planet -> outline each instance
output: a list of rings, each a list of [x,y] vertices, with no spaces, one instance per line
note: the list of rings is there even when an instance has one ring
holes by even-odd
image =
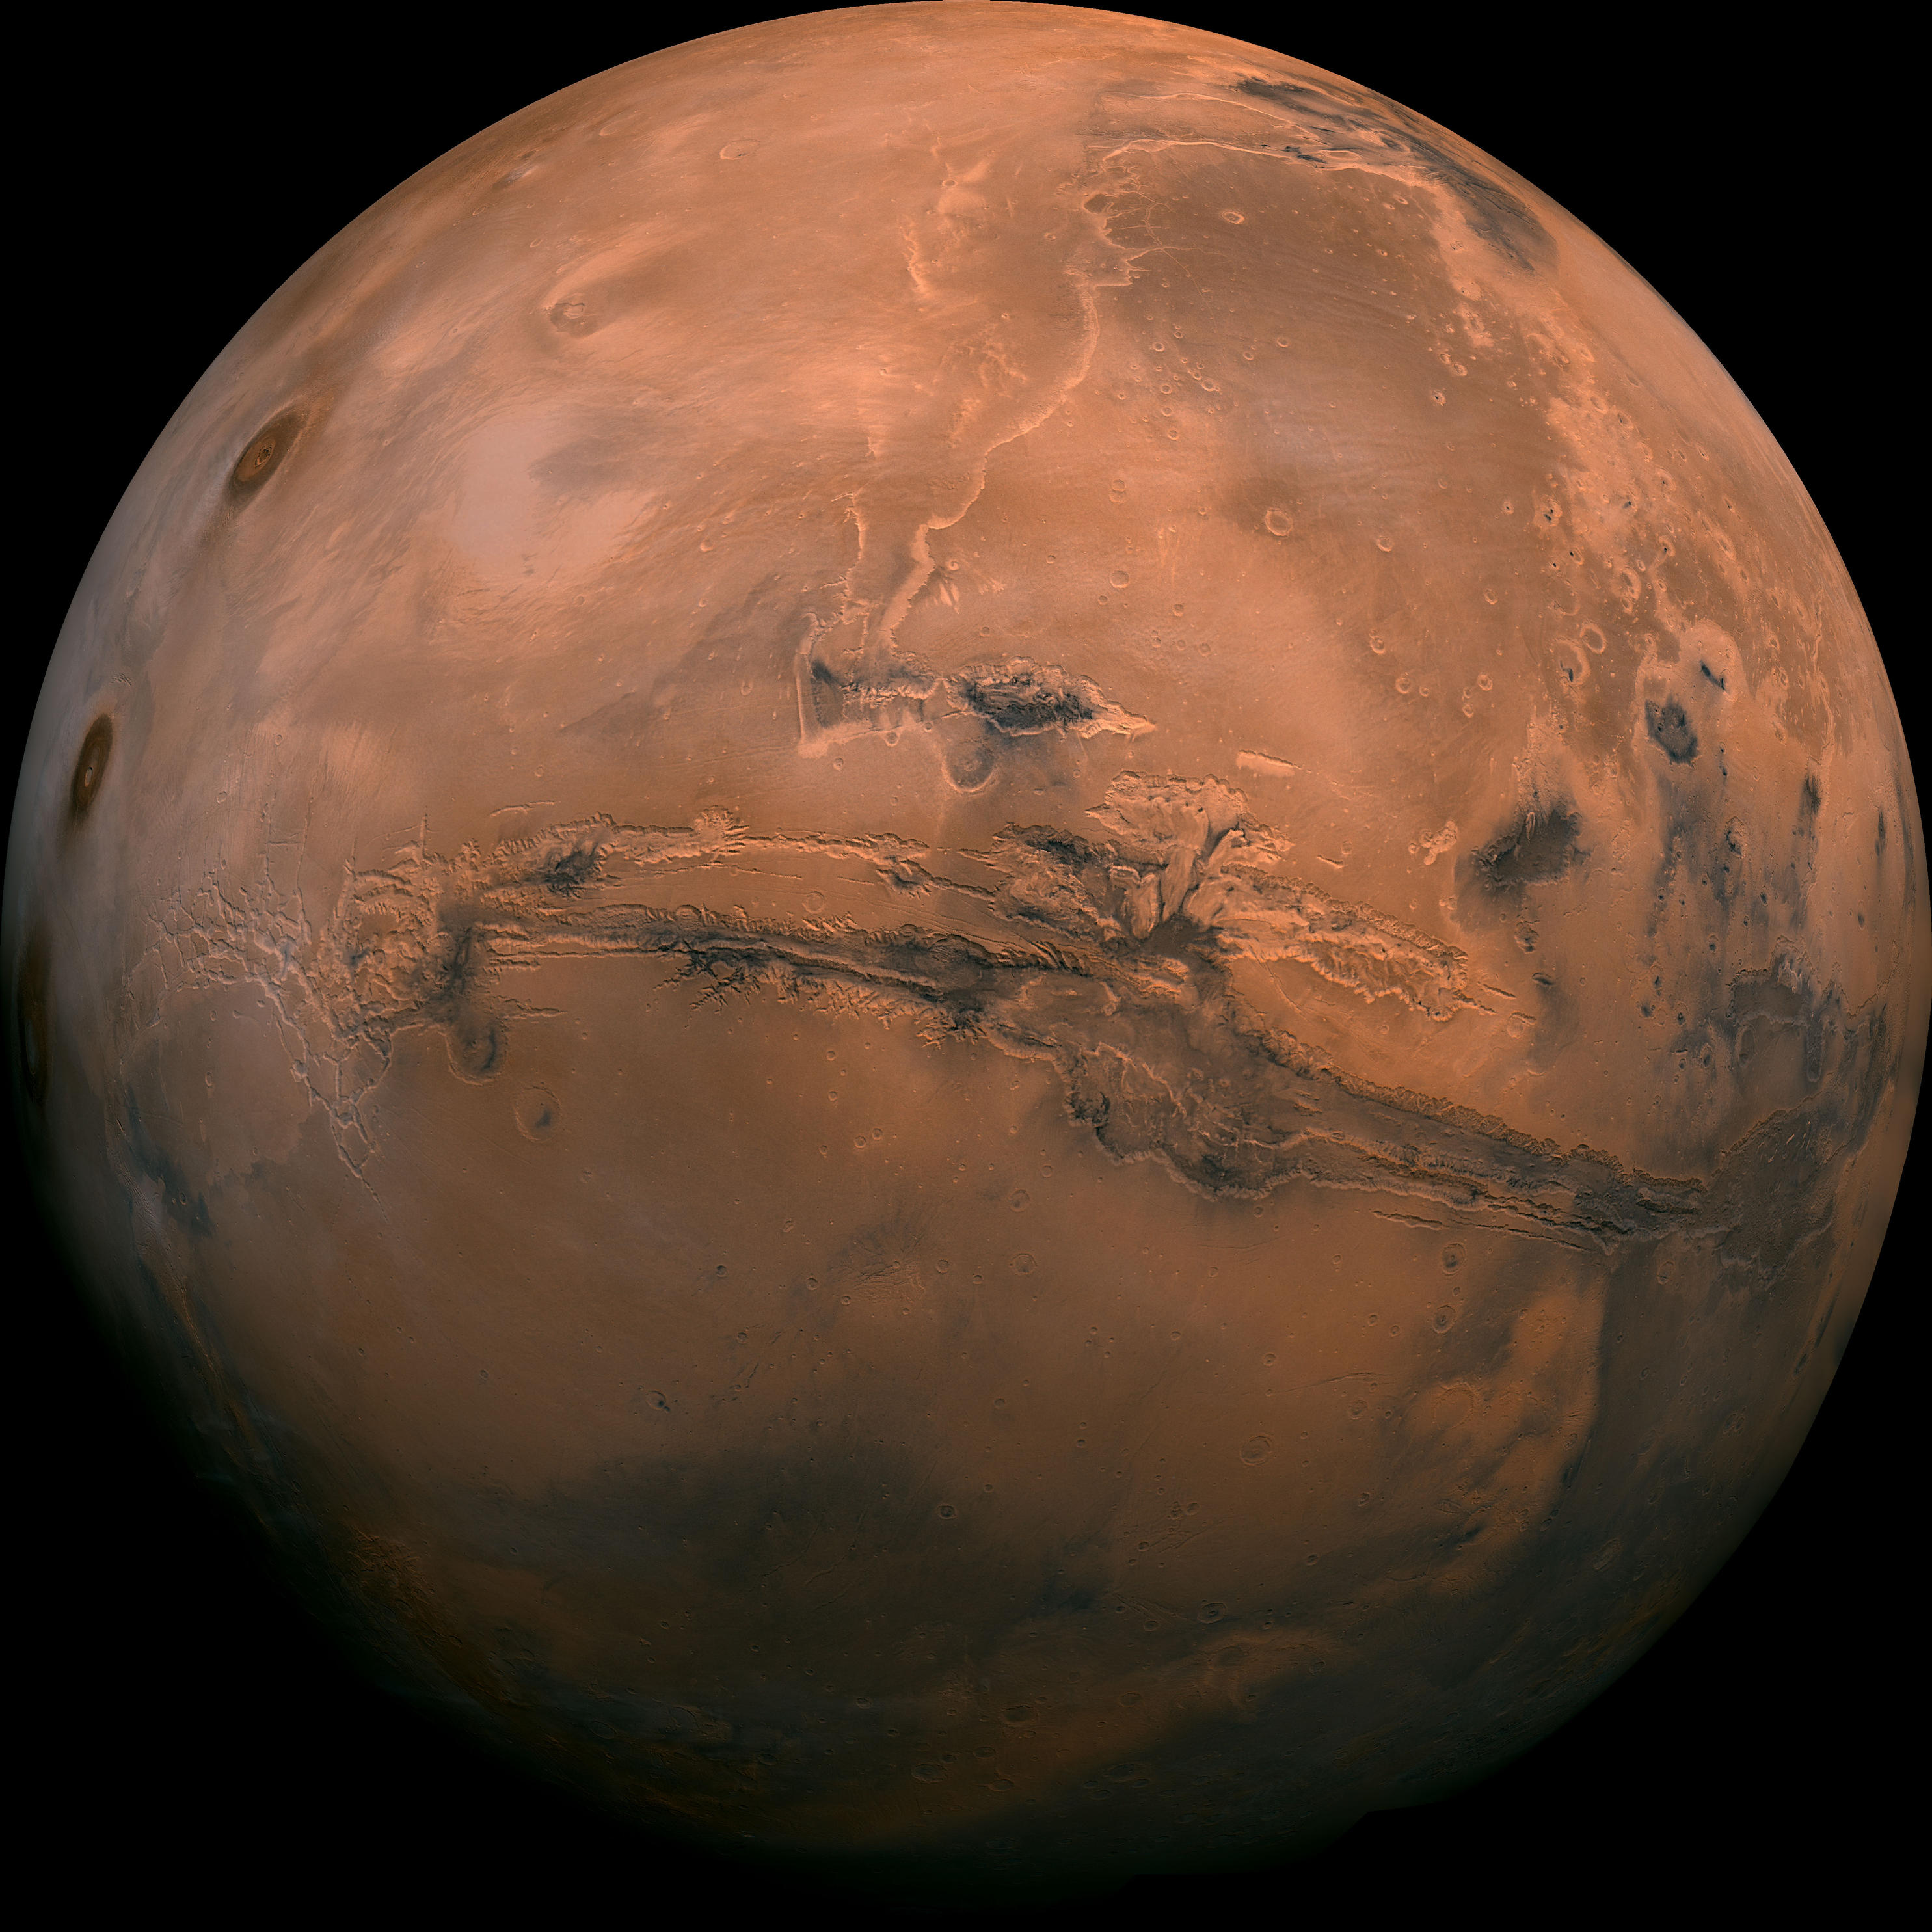
[[[1573,218],[1448,131],[1366,89],[1257,46],[1126,15],[958,0],[781,20],[668,50],[551,96],[424,170],[314,257],[217,359],[134,478],[78,592],[34,718],[11,831],[0,946],[15,1112],[40,1203],[100,1318],[155,1378],[309,1599],[380,1679],[586,1798],[699,1843],[934,1894],[1052,1889],[1310,1850],[1370,1810],[1458,1789],[1564,1721],[1639,1656],[1724,1562],[1790,1466],[1847,1340],[1892,1208],[1922,1068],[1932,969],[1919,812],[1895,704],[1844,565],[1771,435],[1684,322]]]

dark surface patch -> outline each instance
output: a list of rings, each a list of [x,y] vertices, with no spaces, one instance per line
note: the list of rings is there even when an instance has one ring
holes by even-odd
[[[1560,878],[1585,856],[1579,842],[1581,820],[1573,808],[1560,806],[1540,812],[1533,807],[1470,856],[1469,872],[1486,890],[1500,893]]]
[[[574,897],[596,877],[601,859],[596,844],[587,842],[549,856],[537,872],[535,880],[551,892],[562,897]]]
[[[1704,678],[1720,691],[1727,690],[1727,682],[1724,676],[1714,671],[1708,662],[1700,660],[1699,669]]]
[[[579,436],[530,466],[530,478],[556,496],[584,501],[613,489],[626,488],[635,475],[635,445],[616,435],[607,433]]]
[[[1673,696],[1660,704],[1646,703],[1646,717],[1649,734],[1673,764],[1688,764],[1696,758],[1700,742],[1681,702]]]
[[[790,1678],[780,1693],[795,1712],[818,1700],[814,1686],[795,1673],[808,1664],[834,1683],[856,1671],[878,1695],[922,1683],[932,1641],[880,1650],[880,1637],[931,1625],[934,1605],[943,1604],[951,1643],[984,1654],[1011,1628],[1040,1615],[1076,1614],[1105,1584],[1106,1499],[1096,1489],[1078,1549],[1029,1551],[1000,1534],[1000,1517],[966,1491],[941,1520],[934,1505],[949,1494],[936,1464],[950,1461],[910,1414],[893,1429],[868,1426],[839,1410],[804,1406],[771,1444],[724,1455],[624,1459],[540,1498],[475,1496],[456,1504],[472,1546],[494,1564],[537,1570],[590,1622],[631,1628],[668,1617],[712,1670],[754,1703],[767,1670]],[[845,1581],[863,1575],[866,1595],[855,1604]]]
[[[478,1000],[489,967],[488,937],[472,909],[462,908],[446,914],[437,946],[423,964],[419,1009],[423,1016],[446,1028],[448,1055],[452,1070],[464,1078],[478,1082],[490,1078],[502,1070],[507,1053],[507,1030],[500,1017],[478,1010]]]
[[[1278,105],[1328,112],[1333,105],[1326,95],[1313,88],[1288,81],[1270,81],[1258,76],[1248,76],[1235,83],[1235,92],[1252,98],[1268,100]]]
[[[593,1642],[590,1655],[556,1654],[554,1617],[466,1630],[462,1656],[422,1643],[423,1660],[480,1696],[496,1735],[554,1767],[560,1746],[664,1828],[705,1831],[737,1844],[772,1832],[796,1844],[824,1838],[826,1792],[850,1808],[886,1781],[987,1773],[990,1749],[967,1752],[998,1722],[973,1698],[937,1726],[908,1726],[908,1713],[933,1691],[934,1655],[997,1658],[1022,1641],[1092,1628],[1091,1614],[1066,1602],[1042,1618],[1029,1608],[1052,1594],[1069,1568],[1048,1544],[1030,1549],[964,1500],[942,1521],[931,1497],[933,1456],[860,1430],[844,1417],[806,1413],[784,1438],[752,1453],[608,1464],[589,1480],[531,1502],[500,1493],[454,1496],[445,1512],[468,1525],[466,1546],[496,1566],[534,1578]],[[1199,1634],[1176,1628],[1157,1640],[1161,1653],[1178,1663],[1196,1650]],[[1069,1580],[1097,1601],[1104,1591],[1105,1561],[1096,1556]],[[1101,1622],[1112,1670],[1145,1656]],[[1097,1496],[1090,1514],[1097,1531],[1108,1518]]]
[[[809,696],[814,718],[821,728],[833,726],[842,720],[844,712],[845,682],[832,668],[814,658],[810,665]]]
[[[1331,145],[1330,153],[1315,152],[1303,142],[1287,143],[1282,151],[1317,169],[1357,165],[1384,172],[1406,159],[1426,181],[1454,196],[1472,230],[1486,244],[1521,267],[1532,268],[1554,248],[1550,233],[1521,197],[1450,152],[1423,120],[1394,102],[1367,95],[1351,109],[1326,90],[1250,75],[1234,83],[1234,92],[1292,110],[1305,118],[1310,134]]]
[[[191,1234],[205,1236],[212,1233],[212,1224],[204,1196],[192,1186],[185,1172],[151,1132],[131,1090],[125,1095],[125,1138],[136,1164],[160,1189],[164,1208],[170,1219]]]
[[[1903,772],[1894,766],[1892,788],[1896,809],[1888,820],[1888,842],[1895,835],[1901,847],[1898,860],[1900,902],[1907,914],[1916,914],[1923,886],[1923,860],[1915,844],[1913,826],[1913,809],[1910,796],[1910,775],[1909,763]]]
[[[1016,844],[1052,859],[1060,866],[1077,871],[1096,862],[1104,866],[1114,856],[1111,848],[1102,848],[1079,834],[1050,824],[1012,826],[1006,835]]]
[[[232,497],[244,500],[253,496],[282,464],[298,436],[304,423],[303,413],[297,410],[283,412],[259,430],[233,467],[227,485]]]
[[[1819,780],[1815,772],[1807,772],[1801,787],[1800,798],[1801,824],[1808,827],[1816,818],[1822,806],[1822,792]]]
[[[1153,728],[1110,701],[1094,682],[1055,666],[1016,658],[999,663],[974,664],[941,678],[901,660],[884,677],[869,678],[842,671],[813,656],[799,673],[801,710],[808,729],[859,728],[888,732],[911,728],[938,729],[946,746],[949,775],[962,789],[977,789],[1016,747],[1002,741],[1068,734],[1084,739],[1108,731],[1131,737]],[[959,740],[961,731],[978,734],[977,743]]]
[[[69,823],[77,824],[86,816],[100,790],[112,747],[115,733],[111,719],[104,713],[94,719],[84,736],[71,778],[69,795]]]
[[[15,988],[12,1042],[15,1058],[15,1073],[19,1088],[34,1108],[44,1106],[47,1093],[50,1033],[49,948],[44,928],[35,928],[23,950]]]
[[[1082,681],[1071,677],[1060,668],[1019,660],[1004,667],[976,669],[959,675],[954,687],[961,701],[992,728],[1010,736],[1032,735],[1084,723],[1096,716],[1096,707]]]
[[[1885,813],[1881,808],[1877,814],[1874,851],[1875,856],[1882,856],[1885,850],[1888,840],[1887,824]]]
[[[482,928],[473,917],[454,916],[444,924],[441,935],[442,943],[425,963],[424,1011],[442,1018],[460,1006],[477,988],[485,964],[486,944]]]
[[[1712,856],[1708,882],[1713,898],[1720,904],[1728,906],[1744,891],[1748,884],[1745,834],[1741,824],[1735,818],[1726,824]]]
[[[1411,146],[1432,179],[1458,196],[1474,231],[1493,248],[1525,268],[1534,267],[1535,255],[1549,253],[1552,245],[1548,232],[1526,204],[1511,191],[1460,162],[1435,142],[1412,135]]]

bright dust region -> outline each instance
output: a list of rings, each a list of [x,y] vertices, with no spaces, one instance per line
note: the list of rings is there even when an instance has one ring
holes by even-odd
[[[266,303],[182,405],[120,505],[71,609],[33,724],[7,870],[4,963],[16,1097],[43,1198],[92,1293],[320,1606],[385,1674],[530,1765],[699,1840],[930,1888],[1029,1888],[1294,1853],[1375,1808],[1454,1789],[1558,1724],[1642,1652],[1734,1547],[1792,1461],[1845,1344],[1893,1203],[1922,1070],[1932,964],[1919,812],[1881,658],[1826,530],[1762,422],[1682,321],[1563,210],[1446,130],[1354,84],[1235,40],[1127,16],[967,0],[780,20],[674,48],[574,86],[476,136],[363,215]]]

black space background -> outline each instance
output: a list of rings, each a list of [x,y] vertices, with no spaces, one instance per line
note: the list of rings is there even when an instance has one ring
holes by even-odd
[[[232,1525],[183,1474],[41,1252],[9,1144],[13,1457],[4,1488],[15,1610],[10,1758],[32,1796],[14,1804],[16,1880],[52,1885],[56,1923],[103,1906],[305,1922],[423,1912],[481,1917],[808,1914],[824,1904],[784,1880],[673,1852],[508,1776],[351,1678],[261,1570]],[[1909,1580],[1924,1516],[1908,1485],[1906,1431],[1923,1433],[1924,1373],[1907,1326],[1924,1246],[1928,1131],[1922,1127],[1871,1298],[1810,1442],[1777,1499],[1715,1584],[1632,1672],[1556,1737],[1457,1800],[1370,1820],[1316,1861],[1266,1874],[1137,1882],[1112,1899],[1058,1909],[1076,1923],[1187,1912],[1263,1919],[1484,1912],[1584,1919],[1794,1906],[1816,1886],[1856,1919],[1914,1876],[1927,1751],[1920,1688],[1924,1590]],[[4,716],[10,774],[66,606],[112,506],[173,408],[247,316],[316,248],[380,194],[470,134],[548,92],[668,41],[759,19],[763,11],[698,6],[662,27],[588,27],[578,9],[396,10],[279,9],[44,18],[38,53],[14,52],[8,209],[17,331],[7,396],[17,499]],[[1848,8],[1794,40],[1692,12],[1510,7],[1480,32],[1461,9],[1425,16],[1330,6],[1319,21],[1229,6],[1166,11],[1336,70],[1424,111],[1524,173],[1598,232],[1670,301],[1731,370],[1792,458],[1840,545],[1885,650],[1922,772],[1932,754],[1922,697],[1922,495],[1924,438],[1924,221],[1904,163],[1905,56]]]

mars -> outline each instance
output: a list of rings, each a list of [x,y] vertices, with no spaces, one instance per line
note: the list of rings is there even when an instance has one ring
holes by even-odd
[[[404,183],[310,262],[215,360],[134,481],[74,600],[20,775],[0,938],[13,1094],[43,1204],[103,1318],[147,1362],[302,1589],[383,1680],[586,1797],[703,1842],[917,1886],[1032,1888],[1312,1849],[1371,1808],[1456,1789],[1563,1721],[1640,1654],[1725,1559],[1792,1462],[1853,1323],[1892,1208],[1922,1069],[1932,965],[1920,815],[1895,706],[1852,587],[1798,479],[1711,355],[1634,273],[1533,187],[1396,103],[1268,50],[1126,16],[958,0],[776,20],[658,53],[533,105]]]

